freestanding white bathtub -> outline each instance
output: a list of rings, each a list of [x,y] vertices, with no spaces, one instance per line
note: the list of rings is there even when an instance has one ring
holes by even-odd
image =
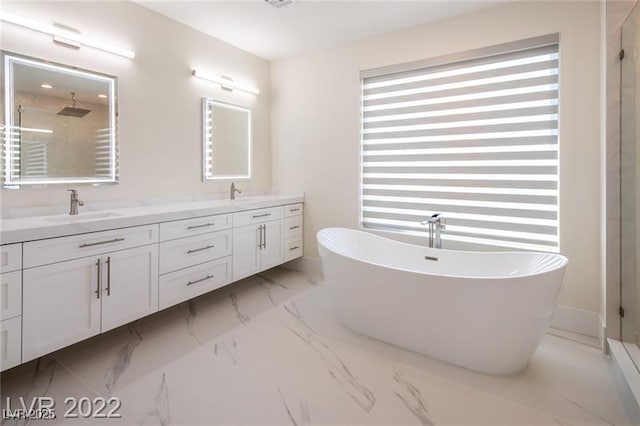
[[[346,326],[360,333],[476,371],[493,374],[511,374],[523,369],[540,342],[553,316],[568,259],[558,254],[523,252],[470,252],[428,248],[399,242],[365,232],[342,228],[327,228],[318,232],[317,238],[323,271],[340,321]]]

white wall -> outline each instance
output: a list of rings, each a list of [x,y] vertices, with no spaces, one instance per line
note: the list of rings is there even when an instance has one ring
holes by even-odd
[[[315,234],[319,229],[329,226],[359,227],[359,176],[360,70],[432,57],[555,32],[560,32],[560,239],[561,251],[571,260],[560,303],[589,311],[600,312],[600,125],[600,41],[601,13],[599,2],[518,2],[402,31],[369,38],[337,47],[273,62],[271,70],[272,90],[272,177],[274,188],[282,190],[303,190],[306,196],[304,245],[307,256],[317,257]]]
[[[49,36],[4,23],[0,35],[1,46],[4,50],[118,76],[120,171],[120,185],[98,187],[77,186],[88,207],[94,202],[196,194],[217,193],[227,190],[229,183],[201,183],[201,96],[208,96],[220,100],[249,107],[253,110],[254,180],[239,185],[242,189],[265,190],[271,186],[270,133],[270,66],[269,62],[183,25],[131,2],[44,2],[3,2],[1,9],[47,23],[57,22],[77,29],[87,36],[135,50],[137,57],[131,60],[84,47],[77,51],[55,45]],[[68,197],[65,186],[51,186],[45,189],[1,190],[2,208],[5,212],[13,208],[65,203]],[[238,91],[226,92],[217,85],[193,78],[190,73],[192,67],[229,76],[259,88],[261,92],[258,96]]]

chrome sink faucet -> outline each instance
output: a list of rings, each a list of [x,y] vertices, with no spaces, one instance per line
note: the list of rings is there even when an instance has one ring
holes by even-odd
[[[84,206],[84,204],[83,200],[79,199],[78,196],[77,190],[73,189],[69,189],[67,190],[71,192],[70,199],[70,210],[69,214],[72,215],[78,215],[78,206]]]
[[[235,187],[235,183],[231,183],[230,190],[230,198],[231,200],[235,200],[235,196],[236,192],[241,194],[243,192]]]
[[[439,249],[442,248],[441,233],[445,228],[446,223],[444,218],[442,218],[441,213],[435,213],[425,221],[420,224],[429,226],[429,242],[428,246],[431,248],[435,248]]]

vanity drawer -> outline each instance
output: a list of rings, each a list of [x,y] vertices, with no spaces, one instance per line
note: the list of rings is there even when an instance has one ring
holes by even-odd
[[[22,324],[22,318],[21,316],[6,320],[0,322],[0,371],[4,371],[21,363],[21,346]]]
[[[98,255],[103,253],[131,248],[158,242],[158,225],[142,226],[90,233],[66,237],[54,238],[24,243],[24,267],[27,268],[85,257]]]
[[[292,216],[294,217],[284,218],[284,238],[287,239],[298,236],[302,234],[302,216]]]
[[[0,274],[0,320],[5,320],[22,315],[22,271],[15,271]]]
[[[303,254],[303,243],[302,245],[303,237],[301,236],[289,239],[285,241],[284,246],[284,258],[285,262],[289,261],[302,256]]]
[[[223,215],[218,215],[195,218],[162,223],[160,225],[160,241],[172,240],[174,239],[207,233],[231,228],[231,214],[225,214]]]
[[[283,217],[283,212],[284,208],[281,206],[268,208],[259,209],[236,213],[233,214],[233,227],[239,227],[252,224],[261,223],[268,221],[280,219]]]
[[[298,203],[296,204],[292,204],[284,206],[285,213],[284,214],[285,217],[297,216],[302,214],[302,209],[303,205],[302,203]]]
[[[229,256],[214,261],[180,270],[161,276],[159,282],[159,308],[161,310],[224,286],[231,282],[231,257]]]
[[[9,272],[22,269],[22,246],[21,242],[16,244],[12,244],[4,245],[0,246],[0,273]]]
[[[221,231],[174,240],[161,242],[160,245],[159,256],[160,262],[160,274],[164,274],[176,270],[213,260],[222,257],[231,255],[232,247],[232,230]]]

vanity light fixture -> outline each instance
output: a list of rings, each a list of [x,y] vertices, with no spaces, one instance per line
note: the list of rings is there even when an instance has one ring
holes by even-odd
[[[53,87],[52,85],[44,83],[45,84],[41,84],[41,87],[45,89],[52,89]]]
[[[63,45],[78,46],[82,45],[125,57],[131,59],[135,59],[135,52],[130,50],[117,47],[101,41],[85,37],[77,33],[59,25],[52,25],[46,24],[27,18],[3,11],[0,11],[0,21],[2,21],[20,26],[39,32],[53,36],[55,41],[61,41]]]
[[[227,90],[231,90],[235,89],[240,90],[257,95],[260,93],[259,89],[254,87],[237,82],[230,78],[225,76],[217,77],[203,74],[193,69],[192,72],[192,76],[205,80],[219,84],[222,88]]]

